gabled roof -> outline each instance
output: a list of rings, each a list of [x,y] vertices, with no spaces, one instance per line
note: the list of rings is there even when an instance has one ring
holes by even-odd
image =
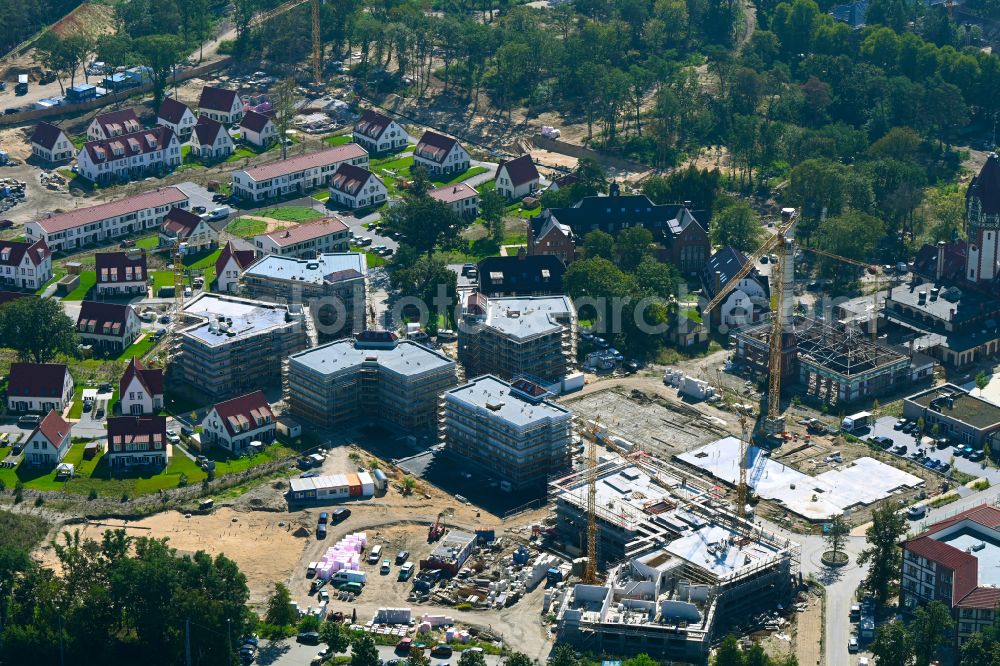
[[[145,252],[104,252],[95,254],[95,268],[97,275],[97,284],[116,282],[121,282],[126,280],[127,269],[131,269],[131,276],[128,281],[145,281],[147,277],[147,262]]]
[[[499,294],[531,295],[536,294],[562,294],[562,279],[566,269],[564,263],[557,256],[549,254],[531,255],[520,253],[515,256],[501,256],[487,257],[478,263],[479,291],[488,296]]]
[[[48,414],[43,418],[30,435],[29,439],[33,438],[37,433],[41,433],[51,445],[58,449],[65,440],[71,431],[71,427],[56,410],[50,410]]]
[[[922,537],[934,534],[950,526],[963,520],[969,520],[985,527],[992,529],[1000,529],[1000,508],[987,504],[983,504],[958,513],[953,516],[932,525],[924,532],[918,536]]]
[[[579,237],[590,231],[594,225],[605,231],[617,226],[642,226],[653,233],[654,240],[660,240],[669,244],[677,236],[693,225],[703,229],[688,208],[682,204],[654,204],[646,195],[633,195],[591,196],[585,197],[573,206],[566,208],[550,209],[546,214],[556,218],[558,222],[568,225]]]
[[[272,119],[268,116],[249,109],[246,113],[240,123],[240,127],[259,133],[263,131],[268,124],[272,123]]]
[[[183,118],[185,113],[190,111],[188,106],[171,97],[166,97],[161,104],[158,113],[158,118],[174,124],[180,123]]]
[[[140,361],[133,356],[129,364],[126,368],[120,380],[120,390],[119,395],[124,395],[129,385],[133,379],[137,379],[150,396],[163,395],[163,371],[159,369],[148,369],[144,367]]]
[[[252,250],[236,250],[231,239],[223,249],[216,261],[216,274],[221,275],[230,259],[233,258],[242,271],[252,264],[255,259],[255,252]]]
[[[47,233],[53,233],[112,218],[146,209],[187,202],[189,197],[177,187],[165,187],[123,199],[85,208],[81,208],[37,220],[36,223]]]
[[[347,225],[338,217],[332,216],[304,224],[300,224],[285,230],[271,232],[263,235],[280,247],[284,247],[332,234],[347,231]]]
[[[64,133],[62,129],[52,124],[42,121],[37,124],[31,138],[31,143],[39,145],[48,150],[52,150],[58,140]]]
[[[506,170],[507,175],[515,187],[540,180],[540,176],[530,154],[526,153],[510,161],[501,161],[498,166],[497,173],[502,169]]]
[[[996,153],[991,153],[979,173],[970,183],[967,193],[967,198],[975,198],[980,201],[983,214],[990,215],[1000,214],[1000,160]]]
[[[97,122],[107,136],[120,135],[134,133],[141,130],[142,126],[134,110],[130,108],[101,114],[97,115],[92,122]]]
[[[439,163],[443,162],[452,149],[459,143],[457,140],[435,132],[428,129],[422,136],[415,148],[415,153],[426,159]]]
[[[217,121],[207,117],[203,116],[198,119],[197,123],[194,127],[194,133],[200,145],[213,146],[220,133],[226,134],[227,133],[223,125]]]
[[[205,86],[201,93],[198,105],[199,109],[206,109],[228,113],[232,111],[234,105],[238,100],[237,91],[207,86]]]
[[[81,150],[87,152],[94,164],[109,163],[139,155],[151,153],[164,149],[170,142],[174,135],[173,130],[164,126],[157,126],[150,129],[145,129],[108,139],[87,142]]]
[[[11,266],[19,266],[26,254],[34,266],[40,265],[45,258],[51,256],[51,251],[43,240],[32,243],[13,241],[0,241],[0,265]]]
[[[969,564],[975,564],[976,558],[972,555],[947,544],[925,536],[907,542],[906,549],[913,553],[953,570]]]
[[[707,261],[704,275],[705,289],[712,295],[716,294],[715,277],[719,272],[719,288],[724,287],[741,270],[748,260],[747,256],[742,252],[728,245],[718,251]],[[762,279],[756,267],[744,278],[756,280],[767,293],[768,287],[767,280]]]
[[[161,224],[161,229],[167,231],[173,232],[177,237],[182,239],[190,236],[202,221],[202,218],[196,214],[185,209],[174,207],[167,214]]]
[[[107,418],[107,430],[109,444],[122,444],[135,443],[147,446],[154,442],[160,444],[160,448],[164,448],[166,437],[166,417],[157,415],[150,416],[126,416]]]
[[[958,239],[945,243],[943,267],[941,278],[942,282],[953,283],[964,279],[967,257],[967,245],[965,240]],[[937,273],[938,246],[933,244],[924,244],[917,253],[914,262],[913,273],[930,280],[935,280]]]
[[[454,185],[449,185],[428,191],[427,195],[432,198],[436,199],[445,203],[452,203],[474,197],[478,197],[479,193],[473,188],[465,183],[458,183]]]
[[[387,116],[378,112],[369,109],[364,111],[359,119],[354,126],[354,131],[374,140],[379,139],[384,132],[393,121]]]
[[[1000,603],[1000,588],[990,587],[977,587],[963,597],[955,603],[955,607],[960,608],[969,608],[989,610],[994,610]]]
[[[125,336],[127,320],[133,311],[132,305],[92,301],[82,301],[77,324],[78,332],[82,334],[101,335],[120,337]]]
[[[57,398],[62,396],[67,370],[66,365],[50,363],[39,364],[33,363],[12,363],[9,371],[8,395],[12,397],[22,396],[33,397],[52,397]]]
[[[309,153],[292,157],[286,160],[278,160],[271,163],[246,169],[244,173],[252,180],[261,181],[313,168],[331,165],[341,162],[366,156],[367,152],[358,144],[350,143],[313,153]]]
[[[213,407],[230,436],[234,436],[246,431],[255,429],[260,426],[257,419],[274,423],[274,415],[263,392],[260,390],[222,402],[218,403]]]
[[[330,188],[354,197],[368,182],[373,177],[381,182],[381,179],[370,171],[364,168],[346,163],[339,165],[330,182]]]

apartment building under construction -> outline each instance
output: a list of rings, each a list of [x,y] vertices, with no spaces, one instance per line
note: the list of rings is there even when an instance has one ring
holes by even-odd
[[[564,378],[571,373],[576,356],[577,314],[570,298],[566,296],[488,298],[480,293],[472,293],[466,304],[463,322],[459,329],[458,344],[459,359],[465,368],[467,377],[491,374],[508,381],[521,377],[525,377],[557,392]]]
[[[659,660],[678,660],[702,663],[707,657],[710,645],[736,626],[750,622],[754,616],[789,604],[799,580],[800,545],[734,516],[711,489],[693,482],[677,469],[654,458],[642,455],[605,460],[596,471],[596,512],[599,560],[611,569],[604,585],[577,584],[556,597],[552,611],[556,614],[559,639],[586,651],[624,656],[645,653]],[[558,537],[569,552],[587,534],[587,471],[581,471],[550,483],[550,495],[556,504]]]

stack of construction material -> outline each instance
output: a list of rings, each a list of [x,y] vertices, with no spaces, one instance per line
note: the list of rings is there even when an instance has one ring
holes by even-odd
[[[379,608],[376,613],[373,619],[373,623],[393,625],[398,625],[402,624],[407,625],[411,622],[411,608]]]
[[[431,627],[449,626],[454,624],[454,619],[449,616],[424,614],[421,619],[421,623],[426,623]]]
[[[326,551],[317,569],[317,576],[326,581],[337,571],[343,570],[358,571],[361,560],[361,553],[367,545],[367,538],[365,532],[358,532],[346,536]]]

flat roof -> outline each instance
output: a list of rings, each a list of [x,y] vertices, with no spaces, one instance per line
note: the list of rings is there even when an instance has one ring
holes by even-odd
[[[684,535],[662,547],[665,552],[701,568],[720,578],[727,577],[772,561],[782,553],[778,548],[763,541],[752,541],[742,546],[733,542],[734,532],[729,528],[719,524],[711,524]]]
[[[963,552],[969,552],[977,559],[978,579],[978,587],[1000,587],[1000,542],[995,531],[975,524],[970,521],[955,532],[951,532],[942,536],[932,535],[935,540],[949,545]]]
[[[363,253],[349,252],[347,253],[324,253],[313,259],[301,259],[268,254],[250,266],[245,272],[245,276],[290,280],[314,284],[342,282],[363,277],[367,274],[366,258]]]
[[[929,389],[908,397],[908,400],[923,407],[960,421],[980,430],[984,430],[993,426],[1000,424],[1000,407],[984,399],[970,394],[965,390],[953,384],[945,384],[940,386]],[[931,407],[931,402],[935,402],[935,407]]]
[[[489,298],[487,302],[487,312],[485,324],[514,339],[525,339],[536,336],[561,331],[564,327],[554,318],[568,315],[575,312],[571,299],[567,296],[515,297]]]
[[[485,375],[475,379],[464,385],[445,392],[445,399],[472,407],[487,409],[498,418],[519,426],[527,426],[539,421],[569,417],[571,413],[568,409],[552,402],[527,400],[516,392],[512,392],[510,383],[491,375]]]
[[[596,505],[606,511],[605,516],[614,516],[620,526],[633,530],[646,518],[649,508],[661,503],[674,507],[677,503],[667,490],[653,481],[649,474],[637,466],[629,466],[621,469],[599,470],[596,482]],[[558,493],[561,499],[584,509],[587,505],[588,485],[584,475],[575,480],[575,485]]]
[[[289,364],[296,365],[321,374],[329,375],[349,369],[360,367],[367,359],[377,361],[378,365],[400,375],[420,374],[432,370],[454,366],[456,362],[441,353],[409,340],[399,341],[394,348],[355,348],[354,340],[347,339],[333,342],[319,346],[289,356]]]
[[[286,325],[287,307],[271,303],[235,298],[214,294],[202,293],[183,307],[184,314],[203,318],[205,322],[183,329],[182,333],[210,346],[220,346],[239,339],[248,337]],[[233,323],[220,326],[219,317],[231,319]],[[230,337],[229,332],[236,333]]]

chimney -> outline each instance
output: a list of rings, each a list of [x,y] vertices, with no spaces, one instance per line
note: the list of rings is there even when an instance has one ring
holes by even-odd
[[[692,201],[690,200],[684,200],[683,203],[684,207],[687,208],[691,208],[692,204]]]
[[[612,197],[618,197],[620,194],[620,185],[616,182],[612,182],[609,188],[609,195]]]
[[[945,249],[945,242],[940,240],[937,244],[937,256],[935,270],[935,281],[938,282],[942,279]]]
[[[714,276],[714,288],[715,294],[719,292],[721,288],[721,271],[715,271]]]

